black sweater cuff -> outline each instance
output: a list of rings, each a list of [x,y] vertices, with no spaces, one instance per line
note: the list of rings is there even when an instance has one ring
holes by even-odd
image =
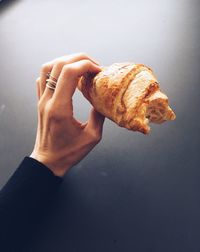
[[[0,206],[4,197],[8,205],[14,205],[15,207],[19,206],[19,202],[24,203],[31,201],[30,197],[34,200],[40,199],[44,197],[48,194],[52,192],[61,184],[62,178],[55,176],[52,171],[43,164],[36,160],[30,157],[25,157],[17,169],[7,183],[3,188],[0,193]]]

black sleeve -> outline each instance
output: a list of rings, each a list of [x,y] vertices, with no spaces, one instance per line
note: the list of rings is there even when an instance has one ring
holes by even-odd
[[[31,236],[34,235],[34,231],[41,220],[42,220],[44,213],[48,211],[48,208],[51,203],[62,180],[61,178],[54,175],[46,166],[34,159],[29,157],[25,157],[15,172],[0,192],[0,251],[22,251],[25,246],[27,245],[25,241],[28,241]]]

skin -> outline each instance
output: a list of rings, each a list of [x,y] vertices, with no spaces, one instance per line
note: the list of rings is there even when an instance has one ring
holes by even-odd
[[[96,61],[84,53],[79,53],[66,56],[59,58],[45,64],[41,67],[40,76],[36,82],[37,86],[38,104],[38,124],[35,145],[33,151],[30,156],[47,166],[55,175],[61,177],[73,166],[82,160],[100,141],[102,137],[103,127],[105,117],[92,108],[87,122],[83,123],[75,119],[73,115],[73,105],[72,98],[77,86],[78,81],[81,76],[88,72],[97,73],[102,70]],[[51,76],[57,79],[56,89],[52,90],[46,87],[47,72],[51,72]]]

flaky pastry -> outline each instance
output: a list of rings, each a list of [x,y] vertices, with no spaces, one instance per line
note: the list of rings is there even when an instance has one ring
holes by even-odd
[[[175,114],[169,106],[168,102],[168,98],[165,94],[161,92],[157,79],[150,68],[142,64],[136,64],[128,62],[126,63],[115,63],[108,67],[103,67],[102,71],[96,75],[88,74],[81,77],[78,84],[78,88],[97,111],[113,121],[120,126],[134,131],[138,131],[147,134],[150,130],[149,124],[150,122],[159,124],[168,120],[173,120],[176,118]]]

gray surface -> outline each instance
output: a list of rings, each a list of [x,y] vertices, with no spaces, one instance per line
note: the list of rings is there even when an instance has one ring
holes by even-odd
[[[3,186],[24,156],[29,155],[33,147],[36,128],[36,98],[34,81],[38,74],[41,64],[56,57],[74,52],[85,51],[100,61],[102,65],[131,60],[140,63],[144,63],[153,68],[177,115],[177,120],[160,126],[152,126],[151,134],[147,136],[120,128],[106,119],[102,141],[87,157],[67,174],[59,195],[58,203],[53,216],[42,230],[41,239],[36,242],[36,251],[88,251],[103,252],[118,251],[189,252],[200,251],[200,198],[199,139],[200,121],[199,117],[200,77],[199,65],[200,61],[200,14],[200,0],[134,1],[80,1],[26,1],[12,1],[8,4],[1,5],[0,16],[0,67],[1,71],[0,90],[0,185]],[[79,119],[86,120],[90,106],[77,91],[74,98],[75,113]]]

